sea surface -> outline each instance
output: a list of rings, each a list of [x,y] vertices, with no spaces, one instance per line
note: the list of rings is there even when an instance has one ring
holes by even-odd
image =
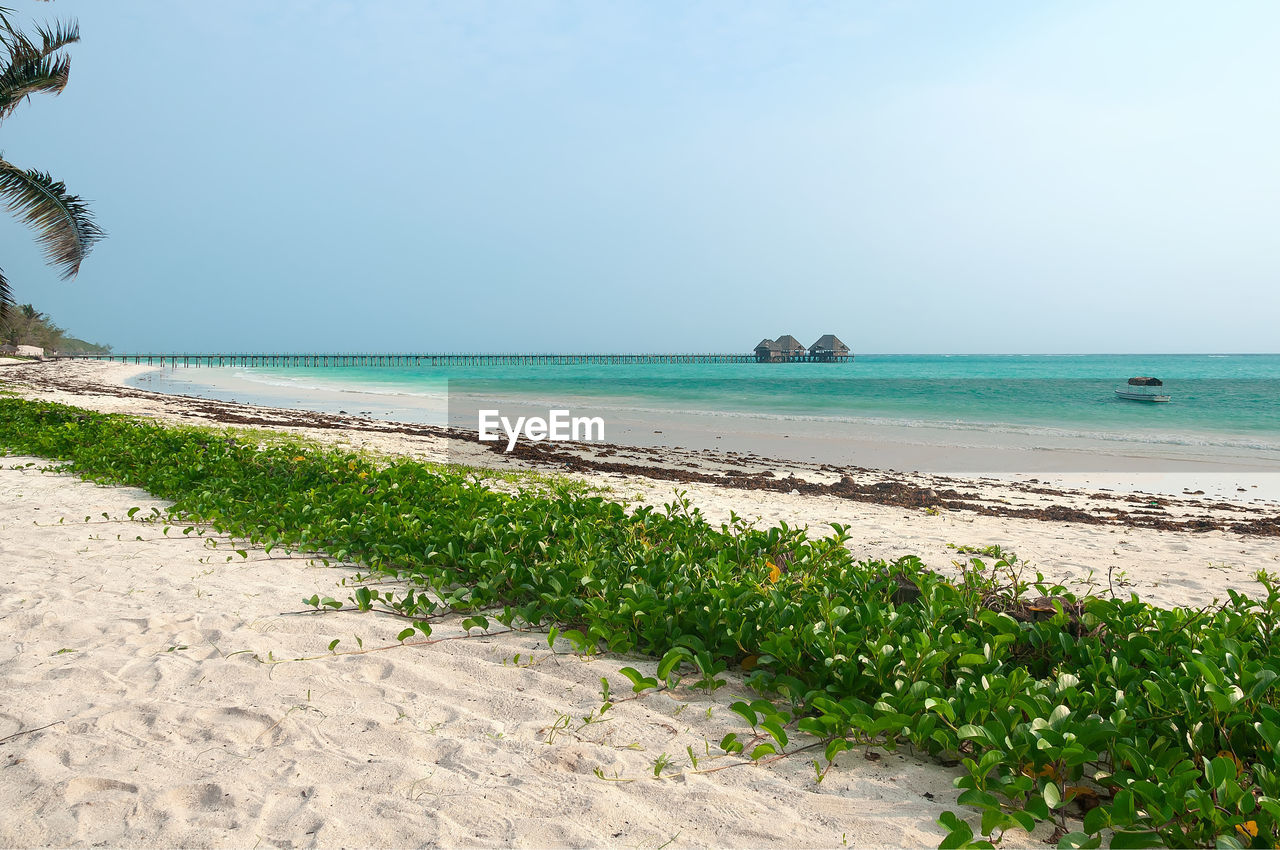
[[[1161,452],[1162,448],[1187,447],[1280,468],[1280,355],[862,355],[845,363],[585,365],[508,366],[168,369],[142,385],[175,392],[174,383],[210,380],[215,372],[234,373],[237,400],[331,409],[338,403],[318,404],[319,397],[346,398],[352,414],[368,409],[393,418],[430,422],[443,396],[456,408],[515,402],[578,410],[628,423],[628,432],[662,433],[664,421],[721,433],[744,432],[880,439],[886,434],[930,436],[923,442],[986,446],[1007,443],[1010,447],[1086,450],[1093,446]],[[1165,405],[1117,399],[1114,391],[1134,375],[1158,376],[1173,401]],[[228,396],[207,388],[192,394]]]

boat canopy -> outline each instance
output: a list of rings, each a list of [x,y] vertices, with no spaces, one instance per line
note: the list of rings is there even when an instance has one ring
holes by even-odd
[[[1163,382],[1159,379],[1154,377],[1149,377],[1142,376],[1138,377],[1133,377],[1128,380],[1128,384],[1132,386],[1145,386],[1158,387],[1163,386]]]

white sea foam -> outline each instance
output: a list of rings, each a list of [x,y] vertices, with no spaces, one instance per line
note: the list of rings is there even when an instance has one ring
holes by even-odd
[[[241,370],[234,373],[233,377],[260,385],[311,391],[334,392],[358,396],[364,395],[383,396],[437,398],[447,389],[447,381],[433,391],[410,390],[402,385],[393,385],[397,388],[380,388],[375,385],[351,383],[339,380],[329,382],[309,376],[305,378],[282,375],[278,373],[264,373],[247,370]]]

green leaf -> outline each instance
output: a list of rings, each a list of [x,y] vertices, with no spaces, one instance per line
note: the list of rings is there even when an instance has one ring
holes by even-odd
[[[829,742],[824,752],[824,757],[829,763],[833,761],[836,755],[850,749],[850,744],[848,740],[843,738],[838,738]]]
[[[1097,834],[1104,828],[1110,824],[1110,820],[1109,813],[1105,807],[1098,806],[1085,813],[1083,820],[1083,828],[1086,833]]]
[[[397,640],[402,642],[416,634],[414,627],[409,627],[398,633]]]
[[[628,678],[633,683],[633,692],[639,693],[651,688],[657,688],[659,684],[657,680],[651,677],[645,677],[637,669],[630,667],[623,667],[619,672]]]
[[[1036,823],[1036,818],[1026,811],[1012,811],[1007,813],[1007,817],[1016,822],[1019,828],[1026,832],[1030,833],[1035,829]]]
[[[1258,701],[1280,676],[1274,671],[1268,668],[1264,668],[1258,671],[1255,681],[1248,691],[1248,698],[1253,701]]]
[[[1111,809],[1111,818],[1113,825],[1122,826],[1132,824],[1136,819],[1136,814],[1133,793],[1127,789],[1116,792]]]
[[[592,642],[579,630],[572,629],[561,632],[565,639],[570,641],[576,652],[584,653],[591,649]]]
[[[1205,774],[1210,786],[1215,789],[1221,788],[1228,780],[1234,778],[1236,774],[1235,764],[1232,760],[1222,756],[1217,756],[1206,765]]]
[[[820,738],[825,738],[829,735],[829,730],[818,718],[812,717],[805,717],[796,722],[798,731]]]
[[[759,719],[756,713],[748,704],[743,701],[736,701],[729,706],[730,710],[744,719],[754,730]]]
[[[994,830],[1001,827],[1006,821],[1005,815],[999,807],[986,809],[982,815],[980,825],[980,832],[984,835],[988,836],[992,834]]]
[[[950,703],[946,701],[932,698],[927,698],[924,702],[924,706],[926,710],[931,710],[944,717],[949,721],[954,723],[956,717],[955,712]]]
[[[657,672],[658,678],[662,680],[666,680],[681,662],[693,657],[690,650],[681,646],[677,646],[666,652],[662,657],[658,665]]]
[[[974,788],[966,791],[959,795],[957,802],[962,805],[972,806],[980,808],[1000,810],[1000,804],[997,798],[988,792]]]
[[[1049,808],[1042,796],[1041,797],[1031,796],[1026,800],[1025,807],[1026,811],[1037,820],[1047,820],[1051,817]]]
[[[769,718],[761,722],[760,726],[769,732],[770,736],[776,741],[780,749],[787,746],[789,739],[782,725],[774,718]]]
[[[941,814],[937,820],[938,824],[949,832],[938,845],[939,850],[956,850],[967,847],[974,837],[973,831],[967,822],[963,821],[950,811],[946,811]]]

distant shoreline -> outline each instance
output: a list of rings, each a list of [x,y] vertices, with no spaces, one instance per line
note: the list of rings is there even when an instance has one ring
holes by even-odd
[[[300,351],[252,354],[248,352],[223,352],[160,353],[155,351],[132,353],[108,352],[73,352],[51,358],[67,360],[95,360],[120,362],[151,358],[156,359],[270,357],[285,358],[400,357],[414,358],[477,357],[545,357],[600,356],[672,357],[693,356],[749,357],[752,355],[735,352],[619,352],[595,351],[561,355],[543,352],[511,353],[492,351],[481,351],[457,353],[439,352],[338,352]],[[889,352],[865,351],[855,357],[942,357],[949,358],[980,357],[1070,357],[1115,356],[1203,357],[1255,357],[1280,356],[1280,351],[1262,352],[1229,352],[1207,351],[1194,352],[1118,351],[1060,352]]]
[[[1240,503],[1242,510],[1280,501],[1280,474],[1256,466],[1197,468],[1191,464],[1172,469],[1142,469],[1141,458],[1127,458],[1136,468],[1106,471],[1081,467],[1064,471],[1041,472],[988,470],[975,473],[925,470],[917,466],[836,461],[807,456],[822,440],[797,433],[764,435],[760,445],[752,442],[760,435],[708,433],[698,417],[680,424],[664,418],[663,428],[649,429],[616,421],[604,444],[568,445],[544,443],[523,447],[511,457],[475,442],[474,427],[444,429],[443,406],[436,422],[417,421],[394,403],[381,408],[368,396],[303,394],[299,397],[250,397],[245,393],[259,385],[249,382],[221,386],[216,393],[204,385],[166,386],[163,394],[148,388],[157,371],[118,364],[46,364],[31,366],[28,376],[40,385],[77,395],[113,395],[125,409],[151,411],[164,406],[214,422],[265,427],[296,427],[448,436],[452,459],[481,466],[514,463],[546,468],[578,467],[585,471],[647,475],[662,481],[695,481],[705,468],[712,479],[727,471],[747,469],[778,476],[799,475],[830,481],[838,470],[922,483],[920,490],[946,490],[928,482],[967,483],[1006,481],[1010,487],[1068,491],[1077,489],[1174,497],[1194,495]],[[1077,460],[1088,455],[1063,451],[1052,453],[1055,459]],[[870,444],[883,460],[890,456],[882,445]],[[201,370],[199,377],[228,376],[215,370]],[[951,450],[946,447],[925,447],[939,456]],[[907,460],[920,459],[919,446],[907,447],[917,454]]]

